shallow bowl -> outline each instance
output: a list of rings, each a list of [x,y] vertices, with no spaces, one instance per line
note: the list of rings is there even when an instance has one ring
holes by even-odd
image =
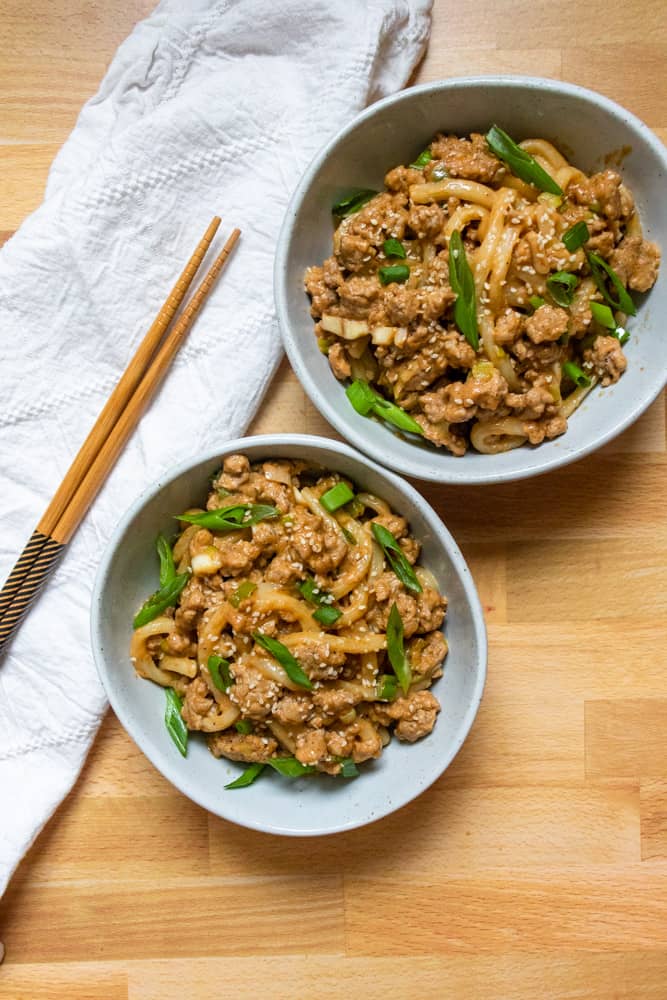
[[[271,833],[299,836],[326,834],[361,826],[390,813],[417,796],[442,774],[459,750],[473,722],[481,698],[486,672],[486,638],[482,609],[468,568],[455,542],[436,513],[412,487],[343,444],[321,438],[298,435],[271,435],[236,440],[196,457],[147,490],[124,515],[107,548],[96,579],[92,604],[92,645],[98,672],[113,708],[124,728],[153,764],[181,792],[211,812],[240,825]],[[391,743],[379,760],[362,765],[359,778],[347,780],[320,775],[292,780],[271,773],[244,790],[224,790],[224,786],[241,772],[241,765],[211,756],[201,734],[191,734],[187,758],[181,757],[164,727],[165,694],[159,687],[136,676],[128,659],[133,615],[157,584],[157,561],[154,544],[158,532],[174,533],[174,513],[204,501],[211,477],[227,454],[245,453],[253,461],[281,457],[307,460],[351,478],[361,487],[385,498],[394,510],[407,518],[413,533],[423,544],[422,563],[432,571],[450,602],[444,631],[450,647],[443,675],[432,688],[443,706],[432,734],[414,745]]]
[[[357,414],[345,398],[344,386],[333,377],[326,357],[318,349],[303,283],[306,267],[320,263],[332,253],[331,205],[352,188],[382,189],[385,172],[395,165],[411,162],[438,131],[455,133],[486,132],[495,121],[517,141],[531,136],[551,139],[572,162],[588,173],[615,163],[635,197],[646,236],[667,248],[667,149],[640,120],[619,105],[590,90],[552,80],[514,76],[454,78],[409,89],[374,104],[334,137],[312,162],[294,193],[280,234],[275,263],[275,293],[277,312],[285,347],[294,370],[313,403],[344,438],[377,461],[410,476],[442,483],[480,484],[514,480],[546,472],[587,455],[623,431],[648,407],[664,386],[667,372],[667,344],[662,321],[667,312],[667,268],[664,264],[655,286],[646,296],[635,296],[639,314],[629,322],[631,338],[625,348],[629,367],[618,383],[605,389],[594,389],[571,419],[566,434],[536,447],[527,446],[490,456],[470,451],[461,459],[418,439],[408,439],[384,424]]]

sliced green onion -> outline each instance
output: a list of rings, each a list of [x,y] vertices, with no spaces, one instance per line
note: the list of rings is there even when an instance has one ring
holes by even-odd
[[[352,758],[339,758],[338,761],[341,765],[341,769],[338,776],[345,778],[353,778],[359,776],[359,771],[355,763]]]
[[[333,487],[326,491],[320,498],[321,505],[330,513],[334,512],[354,498],[354,493],[347,483],[343,482],[339,482]]]
[[[332,214],[340,218],[344,218],[357,212],[378,193],[376,190],[368,189],[355,189],[337,201],[332,207]]]
[[[423,429],[412,416],[399,406],[377,394],[373,409],[376,415],[387,421],[402,430],[416,434],[423,435]]]
[[[578,222],[571,227],[562,235],[561,239],[567,250],[573,252],[580,248],[590,237],[590,232],[586,224],[583,220]]]
[[[286,757],[282,758],[271,758],[266,763],[280,774],[287,777],[294,778],[300,777],[304,775],[314,773],[317,769],[311,765],[305,765],[300,762],[294,757]]]
[[[161,589],[166,586],[176,577],[176,572],[172,549],[164,535],[160,533],[157,538],[156,542],[156,546],[160,563],[160,570],[159,581]]]
[[[349,545],[357,545],[356,538],[346,528],[342,527],[341,530],[344,537],[346,541]]]
[[[423,429],[404,409],[375,392],[368,383],[363,380],[357,379],[347,387],[346,394],[354,409],[363,416],[367,416],[371,412],[402,430],[412,433],[423,435]]]
[[[182,702],[180,698],[173,688],[170,687],[165,689],[166,700],[165,715],[164,719],[166,728],[174,743],[183,757],[187,756],[188,735],[188,731],[181,715]]]
[[[619,310],[629,315],[636,315],[636,308],[634,302],[616,273],[605,260],[592,252],[587,255],[593,278],[597,287],[609,305],[615,310]],[[610,282],[618,298],[614,298],[609,288]]]
[[[299,591],[305,599],[316,606],[329,605],[333,603],[334,599],[333,595],[319,587],[313,577],[306,577],[298,586]]]
[[[177,574],[166,586],[161,588],[148,598],[135,617],[132,625],[136,629],[146,624],[154,619],[169,607],[175,605],[178,597],[190,578],[190,573]]]
[[[403,636],[404,632],[403,621],[396,605],[394,602],[389,615],[387,625],[387,649],[389,660],[404,694],[407,695],[412,679],[411,669],[404,650]]]
[[[255,631],[252,638],[276,659],[294,683],[309,690],[313,687],[312,683],[288,648],[279,641],[271,637]]]
[[[590,301],[589,306],[593,317],[598,324],[612,331],[616,329],[617,325],[615,318],[611,309],[607,305],[594,301]]]
[[[327,606],[323,606],[313,612],[312,617],[319,623],[325,626],[333,625],[342,615],[342,613],[339,609]]]
[[[359,413],[364,416],[368,415],[374,407],[377,395],[371,388],[367,382],[363,380],[354,380],[346,389],[346,395],[355,410]]]
[[[235,723],[235,727],[238,732],[244,735],[247,735],[253,732],[253,725],[249,720],[245,719],[241,719]]]
[[[382,525],[373,520],[371,527],[375,539],[381,547],[394,573],[407,589],[416,593],[422,593],[422,588],[413,569],[392,533]]]
[[[565,308],[572,304],[575,290],[578,284],[578,278],[572,273],[563,271],[559,271],[552,274],[547,278],[546,285],[554,301],[560,306]]]
[[[467,260],[461,234],[458,230],[454,230],[451,235],[449,243],[449,276],[450,284],[457,297],[454,306],[454,318],[456,325],[467,341],[476,351],[479,347],[479,337],[477,320],[475,286],[473,275]]]
[[[257,588],[257,584],[248,580],[240,584],[234,593],[230,596],[229,601],[233,607],[238,608],[241,602],[251,595]]]
[[[591,384],[590,379],[580,367],[574,362],[568,361],[562,364],[562,375],[567,377],[579,387],[587,387]]]
[[[543,169],[535,159],[512,140],[504,131],[494,124],[486,135],[487,143],[496,156],[508,165],[514,174],[523,180],[534,185],[541,190],[557,195],[562,195],[563,191],[553,178]]]
[[[378,273],[379,279],[382,285],[386,285],[390,283],[404,283],[410,278],[410,270],[409,265],[401,264],[390,265],[379,268]]]
[[[397,680],[395,676],[387,674],[383,674],[378,677],[377,688],[377,700],[386,701],[393,701],[397,693]]]
[[[402,258],[406,258],[406,253],[401,241],[395,238],[388,238],[383,243],[383,252],[387,257]]]
[[[429,146],[422,151],[413,163],[409,164],[410,167],[416,169],[420,169],[424,167],[433,159],[433,155]]]
[[[622,327],[618,326],[612,335],[616,337],[619,341],[622,347],[627,343],[630,338],[630,333]]]
[[[253,763],[246,768],[238,778],[224,786],[225,789],[234,789],[247,787],[253,783],[262,772],[266,764],[260,763]]]
[[[222,692],[226,692],[235,681],[231,674],[229,661],[216,654],[214,654],[208,657],[207,666],[216,687]]]
[[[536,310],[545,304],[545,300],[541,297],[536,295],[530,296],[529,302],[535,311]]]
[[[175,515],[178,520],[194,524],[212,531],[224,532],[238,530],[255,524],[261,521],[279,516],[279,511],[271,505],[257,504],[239,504],[200,513]]]

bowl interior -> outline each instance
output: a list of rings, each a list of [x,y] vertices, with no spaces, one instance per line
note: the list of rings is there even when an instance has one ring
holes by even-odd
[[[414,439],[406,440],[401,434],[356,413],[345,399],[343,386],[332,377],[327,360],[318,349],[303,283],[304,270],[332,255],[331,204],[354,187],[383,188],[383,176],[393,165],[410,162],[438,131],[466,134],[472,131],[486,132],[495,121],[517,140],[538,136],[552,140],[571,161],[589,173],[615,163],[636,198],[646,236],[664,246],[667,241],[667,199],[663,198],[667,171],[667,153],[644,124],[620,107],[592,92],[552,81],[502,77],[447,81],[409,90],[371,107],[329,145],[310,167],[295,194],[283,226],[276,261],[275,279],[278,316],[290,361],[313,402],[342,435],[374,458],[405,474],[436,481],[469,483],[498,481],[529,476],[577,458],[608,440],[639,416],[664,385],[667,362],[667,342],[658,321],[667,310],[667,280],[664,264],[656,285],[647,296],[636,296],[638,315],[629,322],[631,338],[625,349],[630,364],[617,385],[593,392],[575,414],[565,435],[535,448],[525,447],[499,455],[481,455],[471,451],[462,459]]]
[[[181,470],[143,496],[122,520],[100,568],[93,598],[92,642],[98,669],[112,705],[123,726],[156,767],[185,794],[210,811],[242,825],[266,831],[293,835],[322,834],[358,826],[383,816],[412,799],[434,781],[458,751],[474,719],[483,688],[486,666],[486,643],[482,612],[470,575],[459,550],[435,513],[412,488],[365,460],[346,447],[322,439],[294,436],[289,443],[277,443],[270,436],[237,441]],[[443,677],[432,688],[443,707],[432,735],[413,746],[399,745],[395,739],[379,761],[364,765],[360,778],[347,780],[319,776],[291,781],[270,773],[248,789],[227,791],[222,787],[239,774],[243,765],[212,758],[201,735],[191,734],[187,759],[182,759],[163,725],[165,694],[158,686],[136,677],[129,661],[131,622],[136,610],[157,585],[157,562],[153,543],[158,532],[174,533],[174,514],[205,498],[210,475],[219,468],[222,456],[241,450],[253,460],[269,457],[303,458],[350,476],[359,486],[378,494],[408,518],[412,531],[423,543],[422,563],[433,571],[450,602],[445,629],[450,648]]]

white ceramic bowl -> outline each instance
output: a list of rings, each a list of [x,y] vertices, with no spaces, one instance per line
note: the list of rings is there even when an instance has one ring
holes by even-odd
[[[316,407],[346,439],[376,460],[407,475],[438,482],[469,484],[500,482],[538,474],[583,457],[614,437],[636,420],[664,387],[667,368],[667,339],[662,326],[667,310],[667,150],[648,128],[628,111],[595,92],[557,81],[514,76],[456,78],[413,88],[374,104],[342,130],[315,158],[295,191],[280,234],[275,264],[276,307],[285,347],[295,372]],[[616,386],[594,390],[572,419],[565,435],[534,448],[529,446],[498,455],[483,455],[470,451],[461,459],[429,444],[408,440],[385,425],[357,414],[345,398],[343,386],[334,379],[326,359],[318,349],[303,283],[304,270],[331,255],[332,225],[330,206],[350,188],[382,188],[384,175],[393,165],[410,162],[439,130],[455,133],[485,132],[494,121],[518,141],[529,136],[550,138],[585,172],[603,169],[607,155],[629,149],[619,168],[637,201],[646,236],[660,243],[666,256],[657,283],[647,296],[635,296],[639,314],[628,323],[632,338],[626,346],[629,367]]]
[[[238,824],[271,833],[294,835],[322,835],[361,826],[396,810],[427,788],[446,768],[460,748],[475,718],[486,676],[486,637],[482,611],[470,573],[456,544],[436,513],[412,487],[341,443],[302,435],[269,435],[232,441],[175,469],[170,477],[156,483],[126,512],[110,542],[97,575],[92,602],[92,644],[98,672],[115,713],[131,737],[161,773],[187,796],[210,811]],[[211,756],[201,735],[191,735],[187,758],[182,758],[164,727],[165,694],[161,688],[135,675],[128,657],[133,615],[157,584],[157,563],[154,544],[158,532],[173,533],[175,513],[205,499],[211,474],[220,467],[223,456],[241,451],[253,461],[271,457],[303,458],[350,477],[360,486],[385,498],[393,509],[407,517],[413,533],[423,542],[422,563],[433,571],[449,601],[445,631],[450,647],[443,676],[432,688],[443,706],[432,734],[412,746],[393,741],[379,760],[363,765],[359,778],[346,780],[317,775],[292,781],[270,773],[245,790],[225,790],[223,786],[239,774],[242,766]]]

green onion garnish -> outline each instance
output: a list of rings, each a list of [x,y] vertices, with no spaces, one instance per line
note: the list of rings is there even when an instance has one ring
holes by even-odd
[[[306,577],[298,586],[299,591],[304,598],[311,603],[318,606],[325,604],[329,604],[333,602],[333,596],[327,592],[319,588],[313,577]]]
[[[359,775],[358,769],[352,758],[339,758],[338,762],[340,763],[341,767],[339,774],[340,777],[347,778],[353,778]]]
[[[423,428],[403,408],[377,394],[373,409],[376,415],[387,421],[402,430],[416,434],[423,435]]]
[[[194,524],[212,531],[224,532],[238,530],[251,526],[265,519],[271,519],[279,516],[279,511],[271,505],[257,504],[239,504],[217,509],[193,514],[184,514],[176,516],[178,520]]]
[[[386,285],[390,283],[404,283],[410,278],[410,270],[409,265],[401,264],[390,265],[379,268],[378,273],[379,279],[382,285]]]
[[[599,303],[595,301],[590,301],[589,306],[593,317],[597,323],[610,330],[615,330],[617,326],[612,310],[607,305]]]
[[[567,250],[573,252],[580,248],[590,237],[590,232],[587,225],[584,221],[579,221],[562,234],[561,239]]]
[[[394,602],[389,615],[387,625],[387,649],[389,660],[399,682],[404,694],[407,695],[412,679],[411,669],[404,650],[403,634],[404,630],[402,618]]]
[[[342,527],[341,530],[344,537],[348,545],[356,545],[357,543],[355,538],[346,528]]]
[[[405,259],[406,257],[406,253],[401,241],[395,238],[388,238],[383,243],[383,252],[388,257],[400,258]]]
[[[476,308],[476,300],[474,280],[466,255],[461,235],[458,230],[454,230],[451,235],[449,243],[449,278],[452,289],[457,295],[454,307],[454,318],[456,325],[467,341],[476,351],[479,347],[479,339]]]
[[[251,595],[257,588],[257,584],[248,580],[240,584],[234,593],[230,596],[229,601],[233,607],[238,608],[241,602]]]
[[[609,305],[615,310],[619,310],[629,315],[636,315],[636,309],[634,302],[616,273],[605,260],[592,252],[587,255],[593,278],[597,287]],[[614,298],[609,287],[609,283],[618,297]]]
[[[156,541],[156,546],[160,563],[160,570],[159,581],[161,589],[166,586],[176,577],[176,572],[172,550],[171,546],[163,534],[159,534]]]
[[[412,592],[421,593],[422,588],[413,569],[392,533],[382,525],[373,520],[370,526],[375,539],[381,547],[394,573],[405,587]]]
[[[529,302],[535,311],[536,310],[545,304],[545,300],[541,297],[536,295],[530,296]]]
[[[408,165],[412,168],[420,169],[427,165],[433,158],[433,155],[429,146],[419,154],[419,155],[414,162]]]
[[[494,124],[486,135],[487,142],[493,153],[507,164],[516,176],[544,191],[557,195],[562,195],[563,191],[553,178],[542,168],[534,158],[514,142],[504,131]]]
[[[238,778],[224,786],[225,789],[234,789],[247,787],[254,782],[264,769],[265,765],[262,763],[253,763],[246,768]]]
[[[591,384],[590,379],[580,367],[575,363],[571,361],[568,361],[562,364],[562,374],[567,377],[579,387],[587,387]]]
[[[559,271],[552,274],[547,278],[546,285],[554,301],[560,306],[565,308],[571,305],[578,282],[576,275],[563,271]]]
[[[332,214],[337,217],[344,218],[357,212],[379,192],[371,189],[355,189],[339,200],[332,207]]]
[[[313,686],[310,680],[288,648],[276,639],[258,632],[253,633],[253,639],[276,659],[283,668],[293,683],[310,690]]]
[[[346,389],[346,395],[355,410],[363,416],[368,415],[373,409],[378,395],[370,386],[366,381],[357,379],[350,384]]]
[[[182,701],[174,689],[169,687],[165,689],[166,700],[165,715],[164,719],[166,728],[175,744],[182,756],[187,756],[188,732],[186,725],[181,716]]]
[[[226,692],[230,686],[235,682],[230,672],[230,662],[217,654],[214,654],[208,657],[207,666],[216,687],[222,692]]]
[[[393,701],[397,693],[397,681],[395,676],[387,674],[383,674],[378,677],[377,688],[377,699],[384,701]]]
[[[241,719],[235,723],[235,727],[238,732],[245,735],[252,733],[253,729],[253,725],[249,720],[245,719]]]
[[[321,505],[331,514],[354,498],[354,494],[349,485],[343,482],[339,482],[333,487],[326,491],[320,498]]]
[[[342,613],[339,609],[328,606],[323,606],[313,612],[312,617],[319,623],[325,626],[333,625],[342,615]]]
[[[138,628],[146,624],[154,619],[168,608],[176,603],[178,597],[190,578],[190,573],[186,572],[175,576],[165,585],[148,598],[133,620],[133,628]]]
[[[408,413],[396,404],[386,399],[372,389],[368,383],[363,380],[357,379],[347,387],[346,392],[347,397],[355,410],[365,417],[371,412],[402,430],[412,433],[423,435],[423,429]]]
[[[267,764],[283,776],[294,778],[313,773],[317,770],[313,765],[305,765],[300,762],[294,757],[285,757],[283,758],[272,758],[267,761]]]
[[[630,336],[629,332],[617,324],[612,311],[608,306],[591,300],[589,304],[592,315],[596,322],[608,330],[610,334],[616,338],[622,346],[629,340]]]

